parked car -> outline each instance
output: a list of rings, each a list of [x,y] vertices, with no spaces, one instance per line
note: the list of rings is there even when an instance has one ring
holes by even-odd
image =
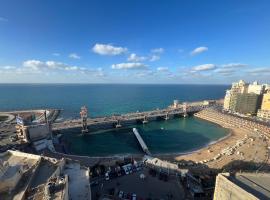
[[[110,178],[109,177],[109,173],[107,171],[105,175],[105,180],[109,180]]]
[[[137,198],[136,194],[133,193],[132,196],[132,200],[136,200]]]
[[[121,198],[123,197],[124,193],[123,191],[119,191],[119,193],[118,197]]]

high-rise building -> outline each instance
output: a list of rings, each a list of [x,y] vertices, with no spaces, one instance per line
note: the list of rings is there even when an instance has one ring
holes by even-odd
[[[235,102],[236,102],[233,108],[231,109],[234,110],[236,112],[238,112],[244,114],[255,115],[260,107],[262,99],[262,95],[260,95],[253,93],[244,93],[242,94],[240,93],[236,95]]]
[[[231,95],[231,91],[229,90],[227,90],[226,93],[224,100],[224,104],[223,109],[228,111],[229,109],[230,111],[230,105]]]
[[[263,85],[259,85],[257,81],[256,81],[251,84],[249,84],[248,89],[248,93],[254,93],[259,95],[263,94],[265,86]]]
[[[267,93],[264,94],[263,97],[261,109],[264,110],[270,110],[270,90],[268,90]]]
[[[266,84],[260,84],[256,81],[251,84],[248,84],[241,80],[239,82],[233,83],[231,89],[226,91],[226,94],[224,100],[224,107],[223,105],[224,110],[242,113],[243,114],[249,114],[253,115],[257,113],[260,108],[261,106],[262,100],[262,96],[267,88],[270,86]],[[261,109],[259,112],[265,115],[266,111],[262,109]],[[265,99],[269,98],[270,94],[269,96],[266,95]],[[270,105],[266,105],[268,106],[266,107],[270,107]],[[266,99],[266,104],[267,104],[267,100]],[[263,110],[263,112],[261,112],[261,110]],[[270,112],[269,110],[269,114],[270,116]]]
[[[240,82],[233,83],[231,89],[226,91],[226,95],[224,99],[224,110],[232,110],[234,111],[235,106],[236,102],[236,98],[237,94],[242,93],[246,93],[248,89],[248,84],[247,84],[242,80],[238,81]]]
[[[258,110],[257,116],[261,118],[268,119],[270,119],[270,90],[268,90],[267,93],[264,94],[263,97],[261,108],[262,109]]]

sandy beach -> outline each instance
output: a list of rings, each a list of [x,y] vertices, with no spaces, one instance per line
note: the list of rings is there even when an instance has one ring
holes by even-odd
[[[225,128],[230,129],[230,133],[227,137],[205,147],[201,149],[188,154],[176,156],[175,155],[174,160],[179,161],[193,161],[190,163],[200,163],[206,165],[210,168],[216,169],[220,169],[234,161],[242,161],[248,163],[254,163],[258,167],[269,160],[268,153],[269,140],[261,134],[250,129],[245,128],[236,123],[230,122],[226,120],[227,116],[217,112],[209,111],[205,111],[208,113],[203,113],[198,115],[197,117],[217,124]]]

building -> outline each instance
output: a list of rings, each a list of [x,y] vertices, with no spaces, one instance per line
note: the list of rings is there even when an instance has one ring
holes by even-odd
[[[237,94],[235,99],[235,103],[232,108],[234,111],[239,113],[251,115],[255,115],[260,107],[262,98],[262,96],[254,93],[245,93],[243,94]]]
[[[263,110],[259,109],[257,113],[257,117],[263,118],[264,119],[270,120],[270,110]]]
[[[247,84],[242,80],[238,81],[240,82],[233,83],[231,89],[226,91],[226,95],[224,99],[224,110],[232,110],[234,111],[235,106],[236,102],[236,98],[237,94],[241,93],[246,93],[248,89],[248,84]]]
[[[226,93],[224,100],[224,104],[223,109],[228,111],[229,109],[230,111],[230,105],[231,95],[231,91],[229,90],[227,90]]]
[[[265,86],[263,85],[259,85],[257,81],[256,81],[251,84],[249,84],[248,89],[248,93],[254,93],[259,95],[263,94]]]
[[[226,94],[224,100],[223,109],[226,111],[238,112],[242,114],[247,114],[256,115],[258,110],[261,106],[262,96],[267,88],[270,86],[266,84],[260,84],[256,81],[251,84],[248,84],[241,80],[239,82],[233,83],[231,89],[226,91]],[[266,111],[262,111],[260,115],[268,115]],[[269,99],[269,96],[266,95],[265,99]],[[269,105],[266,107],[270,107]]]
[[[270,90],[268,90],[263,96],[262,105],[261,106],[261,110],[270,110]]]
[[[17,124],[16,127],[17,135],[18,139],[22,141],[23,142],[30,143],[39,140],[43,139],[48,138],[51,136],[51,128],[50,124],[46,123],[42,124],[35,124],[31,125]]]
[[[267,91],[263,96],[261,108],[262,109],[258,110],[257,116],[264,119],[270,120],[270,90],[267,90]]]
[[[89,177],[89,169],[72,160],[65,159],[63,158],[60,160],[53,158],[25,153],[17,151],[10,151],[10,150],[0,154],[0,200],[9,200],[14,199],[18,200],[31,199],[36,200],[40,199],[61,200],[77,199],[80,200],[91,200],[91,191]]]
[[[235,200],[263,200],[270,199],[270,174],[260,173],[237,173],[233,175],[228,173],[221,173],[217,175],[214,195],[214,200],[228,200],[226,199]]]

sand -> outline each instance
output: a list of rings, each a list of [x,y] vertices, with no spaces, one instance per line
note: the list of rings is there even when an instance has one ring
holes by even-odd
[[[175,155],[174,160],[179,161],[192,161],[196,163],[201,161],[213,159],[216,155],[220,154],[223,149],[234,146],[238,141],[247,138],[245,144],[237,148],[235,152],[231,155],[222,155],[220,159],[214,160],[204,163],[208,167],[214,169],[218,169],[222,168],[230,163],[234,161],[242,161],[248,163],[254,163],[258,167],[264,163],[269,161],[268,152],[269,141],[267,141],[260,136],[260,134],[253,132],[255,131],[250,130],[232,127],[225,123],[221,122],[214,122],[217,124],[225,128],[230,129],[230,135],[227,137],[217,142],[206,147],[188,154],[176,156]]]

